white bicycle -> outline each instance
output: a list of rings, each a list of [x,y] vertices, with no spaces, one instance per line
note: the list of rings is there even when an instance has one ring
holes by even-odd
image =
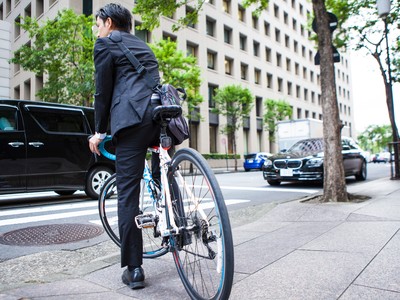
[[[170,106],[159,106],[155,108],[153,118],[161,124],[160,145],[151,149],[159,154],[160,159],[161,185],[153,180],[146,160],[142,184],[142,192],[140,198],[140,214],[134,220],[137,226],[142,229],[143,237],[143,258],[155,258],[171,252],[180,277],[189,296],[193,299],[228,299],[232,288],[234,269],[234,254],[231,228],[228,214],[221,190],[213,172],[203,157],[196,150],[189,148],[178,149],[171,159],[168,153],[168,149],[171,145],[171,138],[167,136],[166,129],[170,119],[182,113],[181,107],[177,105]],[[114,173],[104,185],[100,194],[99,203],[99,211],[101,220],[106,232],[115,243],[120,246],[118,227],[116,178]],[[116,158],[105,150],[104,145],[110,138],[106,138],[100,146],[101,153],[112,160]]]

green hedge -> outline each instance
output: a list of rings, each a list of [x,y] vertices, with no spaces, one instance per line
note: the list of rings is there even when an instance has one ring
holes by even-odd
[[[206,159],[234,159],[235,157],[235,155],[233,154],[226,154],[216,153],[213,153],[209,154],[202,154],[202,156]],[[238,154],[236,154],[236,158],[239,159],[240,159],[240,155]]]

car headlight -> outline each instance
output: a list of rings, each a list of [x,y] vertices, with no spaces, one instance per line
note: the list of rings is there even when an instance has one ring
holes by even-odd
[[[272,166],[272,161],[270,160],[266,160],[263,165],[266,167],[271,166]]]
[[[323,162],[323,159],[321,158],[312,158],[306,162],[306,166],[309,167],[318,167],[322,166]]]

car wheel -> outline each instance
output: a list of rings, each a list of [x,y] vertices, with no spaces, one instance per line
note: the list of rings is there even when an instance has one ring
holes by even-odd
[[[245,172],[249,172],[251,170],[249,169],[245,169]]]
[[[358,174],[355,175],[356,180],[361,181],[362,181],[366,180],[367,176],[367,166],[365,161],[363,161],[361,167],[361,168]]]
[[[279,186],[281,182],[277,180],[268,180],[266,181],[270,184],[268,185],[275,186]]]
[[[103,166],[98,166],[93,169],[92,169],[87,177],[85,193],[91,198],[94,199],[98,199],[101,189],[104,184],[108,178],[112,176],[113,172],[110,168]]]
[[[68,196],[73,194],[77,191],[75,190],[60,190],[56,191],[53,191],[56,193],[61,196]]]

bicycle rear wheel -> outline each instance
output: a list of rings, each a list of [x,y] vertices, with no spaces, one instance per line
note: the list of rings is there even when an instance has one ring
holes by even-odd
[[[168,177],[175,211],[175,218],[180,226],[186,227],[181,234],[173,239],[173,255],[177,269],[185,288],[192,299],[228,299],[232,288],[234,269],[234,254],[232,236],[228,212],[218,183],[212,171],[203,157],[195,150],[188,148],[177,150],[172,160]],[[200,206],[204,214],[197,208]]]
[[[120,248],[121,244],[119,234],[118,223],[117,204],[118,196],[116,184],[116,176],[114,173],[106,182],[101,190],[98,207],[101,221],[105,230],[114,243]],[[166,254],[168,250],[161,246],[162,238],[160,237],[154,237],[154,228],[142,228],[143,244],[143,258],[154,258]],[[146,193],[140,196],[140,208],[144,213],[153,212],[153,208],[152,201]],[[142,185],[142,194],[144,189]],[[136,222],[133,219],[132,222]]]

